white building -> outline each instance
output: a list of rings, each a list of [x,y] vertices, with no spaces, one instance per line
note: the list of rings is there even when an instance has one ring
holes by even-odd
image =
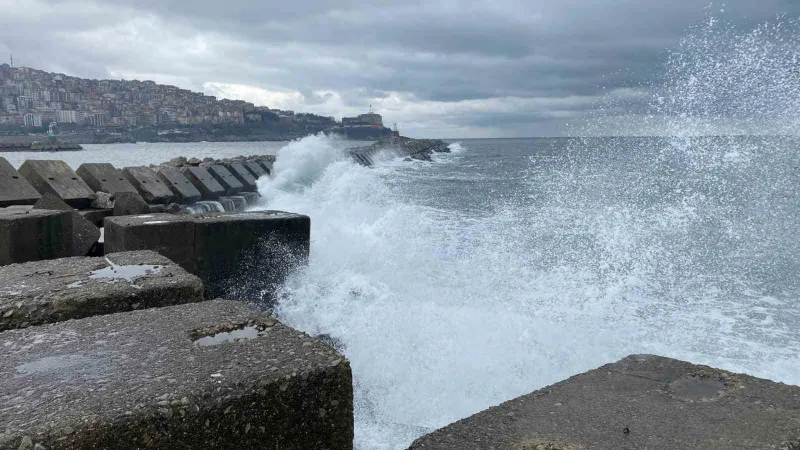
[[[77,123],[78,121],[77,112],[72,110],[59,110],[55,112],[56,122],[61,123]]]
[[[23,116],[24,127],[42,127],[42,119],[41,115],[37,115],[32,113],[28,113]]]

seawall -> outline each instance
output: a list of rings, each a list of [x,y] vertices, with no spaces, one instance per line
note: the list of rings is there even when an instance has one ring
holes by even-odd
[[[441,140],[427,139],[415,139],[398,136],[394,136],[379,141],[369,146],[354,148],[347,151],[350,157],[358,163],[367,166],[373,166],[378,155],[384,154],[395,157],[400,157],[412,160],[419,160],[430,161],[433,153],[446,153],[450,152],[448,144]]]

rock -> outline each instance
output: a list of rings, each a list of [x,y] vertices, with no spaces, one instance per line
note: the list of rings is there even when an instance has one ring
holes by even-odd
[[[187,158],[183,157],[184,156],[180,156],[170,160],[167,164],[167,165],[175,167],[181,167],[187,164],[188,163]]]
[[[69,211],[71,215],[72,227],[72,256],[86,256],[100,237],[100,230],[91,222],[86,219],[82,214],[75,210],[60,199],[49,193],[45,193],[39,201],[34,205],[34,209],[47,210],[54,210]]]
[[[143,198],[138,194],[127,192],[121,192],[116,195],[114,206],[114,216],[137,215],[146,214],[150,214],[150,208]]]
[[[193,166],[199,166],[199,165],[202,161],[199,159],[195,157],[193,157],[187,161],[187,164]]]
[[[413,160],[409,157],[407,157],[402,160],[405,162],[413,162]]]
[[[114,194],[107,193],[98,191],[95,195],[96,197],[91,204],[91,208],[96,209],[114,209]]]
[[[214,162],[215,160],[213,159],[215,158],[207,157],[202,160],[205,163]]]
[[[166,211],[164,211],[164,212],[172,214],[185,214],[186,210],[184,206],[177,203],[171,203],[171,204],[167,206]]]

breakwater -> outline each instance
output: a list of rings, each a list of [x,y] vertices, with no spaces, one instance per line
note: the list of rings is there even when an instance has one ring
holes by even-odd
[[[0,142],[0,152],[23,152],[38,151],[45,152],[68,151],[75,151],[84,149],[81,145],[73,143],[59,142],[32,142],[28,143],[14,142]]]
[[[10,402],[0,415],[8,444],[1,448],[89,448],[124,448],[125,443],[153,448],[198,447],[211,448],[346,448],[351,439],[352,404],[347,401],[351,382],[348,361],[314,338],[292,331],[254,310],[239,310],[241,303],[211,301],[202,271],[182,269],[209,263],[212,273],[220,250],[242,250],[253,243],[236,240],[241,234],[253,233],[274,249],[273,261],[284,262],[280,242],[271,231],[282,221],[284,230],[295,227],[284,219],[301,222],[307,219],[286,213],[261,219],[247,214],[146,214],[108,217],[129,232],[116,233],[115,241],[134,246],[150,246],[160,254],[175,250],[173,264],[116,253],[88,260],[92,267],[76,266],[61,270],[35,266],[8,278],[15,281],[48,272],[66,282],[41,297],[48,298],[86,286],[86,291],[100,291],[93,283],[117,283],[129,293],[168,281],[176,266],[204,282],[203,300],[186,300],[197,293],[192,278],[181,273],[179,286],[186,286],[187,296],[174,296],[184,303],[168,306],[143,297],[127,303],[99,298],[100,304],[123,304],[126,309],[111,315],[106,311],[77,320],[18,328],[28,320],[27,300],[16,295],[0,311],[0,316],[19,317],[15,331],[0,333],[1,344],[15,350],[0,372],[10,375],[0,394]],[[767,399],[786,398],[778,407],[791,411],[795,390],[772,383],[740,377],[733,374],[656,358],[642,367],[608,367],[573,380],[549,397],[548,388],[531,396],[534,400],[520,399],[490,417],[467,421],[468,426],[444,430],[415,445],[419,448],[482,448],[483,442],[508,442],[518,448],[619,448],[620,439],[632,449],[644,442],[651,448],[682,448],[703,441],[677,440],[654,443],[640,440],[647,436],[663,436],[674,427],[692,427],[700,438],[721,436],[710,422],[681,420],[674,407],[690,411],[687,417],[721,417],[738,427],[742,417],[776,418],[775,423],[758,422],[775,437],[760,441],[761,446],[791,444],[791,429],[780,426],[792,417],[777,415],[735,390],[724,387],[730,380]],[[624,416],[624,410],[644,396],[653,405],[634,420]],[[36,404],[39,390],[66,396],[51,404]],[[23,350],[25,341],[60,342],[55,348]],[[106,367],[103,392],[87,391],[95,385],[97,369]],[[178,173],[213,161],[187,161],[172,166]],[[644,375],[659,380],[643,386],[643,391],[622,389],[638,382]],[[552,416],[554,428],[543,428],[535,411]],[[245,258],[224,265],[239,269],[260,260]],[[85,422],[57,412],[69,409],[92,420]],[[40,412],[55,418],[49,424],[35,419]],[[125,405],[137,405],[127,415],[114,412]],[[609,434],[584,437],[600,426]],[[2,291],[20,291],[12,280]],[[127,387],[120,373],[137,381]],[[33,299],[33,306],[47,310],[40,299]],[[610,371],[620,380],[603,381]],[[19,393],[34,389],[33,400]],[[726,400],[745,405],[737,411]],[[104,341],[100,347],[80,343]],[[147,168],[158,174],[165,166]],[[566,420],[573,434],[564,434]],[[486,437],[476,440],[470,430]],[[146,327],[153,336],[140,336]],[[44,365],[58,370],[39,370]],[[659,408],[666,398],[669,407]],[[232,286],[244,279],[233,279]]]
[[[354,148],[347,151],[352,159],[358,163],[366,166],[370,166],[374,165],[379,155],[384,155],[396,157],[402,157],[408,160],[419,160],[430,161],[432,153],[449,153],[450,149],[444,141],[431,139],[414,139],[396,136],[390,138],[381,140],[369,146]]]

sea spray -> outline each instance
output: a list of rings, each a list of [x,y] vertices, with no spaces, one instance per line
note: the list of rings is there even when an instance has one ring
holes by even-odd
[[[693,113],[707,89],[720,101],[712,86],[686,85],[671,79],[661,91],[698,100],[677,102],[667,120],[647,122],[652,134],[681,134],[664,138],[607,138],[461,142],[454,154],[436,155],[433,163],[385,161],[372,168],[359,167],[341,154],[342,143],[319,136],[296,141],[279,151],[273,178],[259,181],[266,208],[304,213],[313,217],[310,265],[293,273],[283,288],[277,314],[289,324],[310,333],[334,336],[352,363],[356,392],[356,446],[361,449],[404,448],[418,435],[511,398],[632,353],[657,353],[792,383],[800,383],[800,315],[793,306],[800,297],[796,274],[800,267],[795,229],[799,219],[796,174],[798,141],[782,137],[695,137],[709,130],[707,120]],[[772,69],[762,76],[792,67],[792,56],[773,54]],[[701,84],[715,81],[713,65],[693,72]],[[761,89],[752,105],[757,111],[775,91]],[[766,43],[744,39],[740,43],[762,48]],[[725,108],[705,108],[719,119]],[[719,70],[749,70],[727,64]]]

